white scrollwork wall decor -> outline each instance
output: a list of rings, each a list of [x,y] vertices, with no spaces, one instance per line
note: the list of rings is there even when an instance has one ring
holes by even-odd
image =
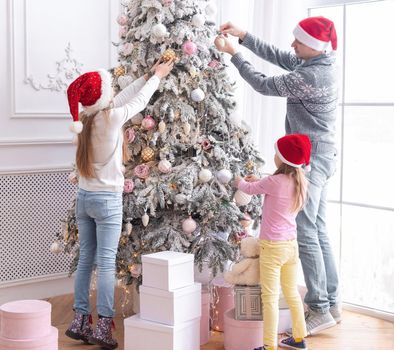
[[[41,90],[49,90],[55,92],[65,92],[70,82],[74,79],[81,74],[81,69],[83,64],[79,62],[74,58],[72,58],[72,48],[69,42],[65,50],[66,54],[66,58],[56,62],[57,69],[55,74],[47,74],[48,81],[44,83],[38,81],[31,75],[25,78],[25,83],[30,85],[34,89],[38,91]]]

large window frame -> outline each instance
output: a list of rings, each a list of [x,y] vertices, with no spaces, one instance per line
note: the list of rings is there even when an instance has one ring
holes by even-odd
[[[339,247],[339,261],[342,262],[343,228],[343,224],[342,220],[343,214],[343,205],[351,206],[361,208],[365,208],[384,211],[394,212],[394,207],[369,204],[344,200],[344,153],[345,131],[345,111],[346,107],[394,107],[394,101],[386,103],[372,102],[346,102],[345,96],[346,78],[346,43],[347,35],[346,31],[347,25],[347,15],[346,11],[348,6],[357,4],[379,2],[388,0],[368,0],[370,1],[354,0],[308,0],[306,4],[308,11],[308,15],[311,16],[311,12],[316,9],[343,6],[343,33],[341,33],[344,47],[343,46],[342,67],[343,71],[341,85],[341,96],[339,105],[338,116],[340,120],[341,129],[340,133],[340,161],[338,165],[338,171],[340,175],[339,182],[339,200],[330,199],[329,203],[335,204],[339,205],[339,238],[340,242]],[[344,300],[344,308],[353,311],[388,320],[394,323],[394,313],[387,312],[356,304]],[[341,262],[338,267],[341,269]]]

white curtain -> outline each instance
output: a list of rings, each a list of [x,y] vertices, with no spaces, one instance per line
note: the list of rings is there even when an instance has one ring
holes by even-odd
[[[245,29],[249,32],[282,49],[291,50],[291,44],[294,39],[292,32],[295,26],[299,21],[307,16],[307,10],[304,0],[217,0],[218,10],[218,26],[222,23],[230,21]],[[266,160],[265,172],[272,172],[274,168],[273,158],[274,154],[273,143],[285,133],[284,129],[286,108],[286,98],[272,97],[266,97],[254,91],[240,76],[237,70],[229,63],[229,74],[237,83],[236,97],[238,102],[238,116],[248,124],[252,131],[253,139]],[[262,60],[243,47],[239,47],[242,54],[259,70],[269,76],[277,74],[284,74],[283,70]],[[238,46],[237,40],[233,40],[234,44]]]

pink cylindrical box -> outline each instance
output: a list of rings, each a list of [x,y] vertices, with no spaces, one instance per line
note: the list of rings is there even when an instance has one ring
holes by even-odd
[[[3,350],[58,350],[58,332],[57,328],[53,327],[49,327],[50,333],[45,336],[38,338],[33,339],[29,339],[17,340],[0,337],[0,349]]]
[[[223,332],[224,328],[224,315],[227,310],[234,308],[234,291],[233,286],[229,287],[214,286],[213,289],[214,290],[213,303],[211,307],[212,326],[212,330],[217,331]]]
[[[37,300],[19,300],[3,304],[0,308],[0,316],[1,320],[0,337],[15,340],[33,339],[45,337],[51,333],[51,304],[45,301]]]

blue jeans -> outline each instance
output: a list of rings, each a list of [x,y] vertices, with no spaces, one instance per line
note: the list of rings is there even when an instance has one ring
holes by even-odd
[[[335,173],[336,165],[336,149],[332,145],[324,143],[314,143],[312,147],[311,166],[311,171],[306,175],[309,181],[308,192],[308,199],[304,209],[297,215],[297,238],[299,246],[299,254],[302,266],[307,289],[307,293],[304,300],[310,309],[322,313],[328,312],[330,306],[335,305],[338,301],[338,275],[334,257],[327,231],[326,222],[327,196],[327,186],[329,178]]]
[[[85,315],[90,314],[89,295],[90,284],[93,265],[97,263],[97,311],[99,315],[107,317],[113,317],[114,313],[115,262],[121,230],[122,220],[122,193],[108,192],[90,192],[79,189],[77,196],[76,209],[76,216],[78,228],[80,247],[80,252],[75,281],[74,294],[75,301],[74,306],[74,310]]]

